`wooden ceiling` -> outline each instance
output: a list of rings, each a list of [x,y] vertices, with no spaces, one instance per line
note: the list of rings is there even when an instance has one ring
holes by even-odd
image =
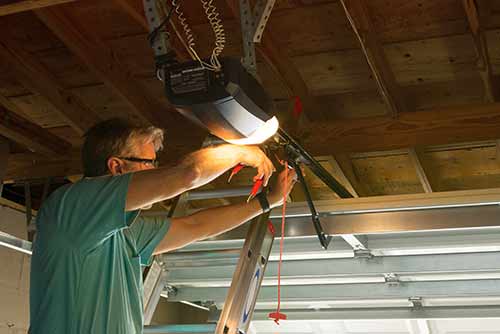
[[[264,86],[276,102],[279,118],[320,161],[359,196],[383,195],[500,187],[500,158],[498,144],[500,128],[499,78],[500,70],[500,2],[495,0],[350,0],[333,1],[313,0],[278,0],[257,50],[258,72]],[[198,147],[206,134],[173,111],[162,91],[162,85],[154,76],[153,55],[147,41],[147,27],[142,11],[142,0],[38,0],[0,0],[0,134],[9,140],[11,149],[6,177],[8,181],[80,174],[78,151],[82,133],[97,121],[116,116],[127,117],[135,122],[160,126],[167,130],[167,146],[162,160],[171,161]],[[191,0],[180,2],[195,35],[197,48],[204,57],[210,54],[214,39],[200,2]],[[228,38],[223,55],[240,57],[242,52],[237,0],[216,0]],[[314,197],[323,199],[336,197],[308,172]],[[291,107],[295,96],[299,96],[305,108],[300,120],[291,118]],[[174,47],[180,59],[188,58],[179,39],[174,36]],[[244,183],[252,179],[243,175],[235,183]]]

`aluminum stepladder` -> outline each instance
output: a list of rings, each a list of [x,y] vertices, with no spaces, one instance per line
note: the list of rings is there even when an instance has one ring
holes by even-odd
[[[246,334],[250,324],[258,295],[274,240],[274,230],[273,226],[269,220],[269,213],[265,213],[255,218],[251,221],[241,253],[232,280],[216,329],[216,334]]]
[[[240,257],[234,272],[231,285],[216,327],[215,334],[246,334],[250,324],[258,295],[274,240],[274,228],[269,219],[269,212],[254,218],[250,223],[243,247],[240,253]],[[162,293],[167,284],[167,269],[161,261],[155,259],[146,277],[144,284],[144,303],[145,307],[144,314],[145,324],[149,325]]]

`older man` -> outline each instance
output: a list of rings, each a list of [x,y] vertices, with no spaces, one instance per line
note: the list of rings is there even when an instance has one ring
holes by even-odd
[[[263,208],[258,200],[204,210],[190,216],[168,219],[147,219],[139,216],[140,209],[150,208],[152,204],[174,197],[184,192],[201,186],[211,181],[239,163],[257,168],[256,178],[263,177],[266,183],[274,170],[273,165],[258,147],[225,145],[199,150],[187,156],[177,166],[156,168],[156,154],[162,147],[163,131],[153,127],[135,127],[122,120],[115,119],[100,123],[87,132],[82,151],[82,157],[85,177],[74,184],[62,187],[56,191],[46,200],[37,217],[37,236],[32,256],[30,308],[31,320],[30,334],[135,334],[143,332],[142,282],[141,265],[147,265],[152,255],[167,252],[232,229],[262,213]],[[294,181],[293,171],[285,171],[280,174],[278,184],[268,196],[269,206],[274,207],[282,204],[283,195],[292,189]],[[284,173],[289,173],[286,185]]]

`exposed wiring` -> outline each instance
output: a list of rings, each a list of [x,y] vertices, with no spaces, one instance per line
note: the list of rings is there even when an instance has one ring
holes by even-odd
[[[215,46],[210,57],[212,65],[220,69],[221,66],[218,57],[222,52],[225,46],[226,41],[224,28],[222,24],[222,20],[219,18],[219,14],[215,5],[213,4],[214,0],[200,0],[202,4],[206,14],[208,20],[211,26],[215,36]]]
[[[181,8],[180,7],[180,0],[172,0],[172,8],[174,9],[178,19],[184,31],[184,34],[186,38],[186,43],[190,51],[193,50],[195,46],[194,37],[188,23],[186,18]]]
[[[148,35],[148,41],[150,45],[154,44],[160,33],[167,23],[169,23],[174,12],[177,16],[179,22],[182,27],[186,41],[181,40],[193,59],[197,60],[203,68],[213,71],[220,71],[222,66],[218,58],[224,49],[226,40],[224,28],[218,11],[214,3],[214,0],[200,0],[208,20],[211,26],[215,36],[215,44],[208,62],[201,59],[196,50],[196,46],[193,33],[181,8],[181,0],[171,0],[171,6],[162,22]],[[157,77],[162,81],[161,74],[158,68],[156,72]],[[161,3],[163,11],[166,12],[165,5]],[[170,33],[165,30],[168,39],[170,37]]]
[[[172,7],[176,14],[179,22],[182,27],[186,41],[185,41],[188,51],[193,58],[198,61],[203,68],[214,71],[220,71],[221,67],[218,57],[222,52],[224,48],[226,39],[223,25],[216,7],[213,3],[213,0],[200,0],[203,6],[205,13],[215,35],[215,44],[210,57],[210,63],[202,60],[195,48],[196,46],[193,33],[181,8],[179,0],[172,0]]]

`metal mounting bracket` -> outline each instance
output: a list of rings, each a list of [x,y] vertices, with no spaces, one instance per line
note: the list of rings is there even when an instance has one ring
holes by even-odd
[[[255,29],[255,22],[254,17],[251,10],[249,0],[239,0],[240,18],[242,36],[243,48],[244,55],[241,61],[243,66],[250,72],[255,78],[257,74],[256,66],[256,62],[255,47],[253,39],[253,33]]]
[[[409,296],[408,301],[412,303],[414,309],[422,309],[423,307],[423,301],[422,297],[410,297]]]
[[[242,64],[253,76],[257,78],[255,44],[261,41],[263,33],[271,12],[275,3],[275,0],[258,0],[254,7],[253,12],[249,0],[239,0],[240,19],[242,36],[244,57],[242,59]]]
[[[144,9],[146,18],[149,26],[150,32],[154,31],[161,23],[161,17],[158,8],[156,4],[156,0],[143,0]],[[156,57],[166,56],[171,48],[169,43],[168,32],[165,30],[160,30],[157,37],[152,42],[151,46],[153,49]]]
[[[353,250],[354,254],[354,257],[357,258],[362,258],[369,259],[373,258],[373,255],[369,249],[355,249]]]
[[[276,0],[258,0],[254,7],[254,14],[253,14],[255,25],[253,32],[253,42],[257,43],[260,42],[265,28]]]
[[[388,284],[390,286],[397,286],[400,284],[400,280],[398,275],[395,273],[388,273],[384,274],[385,283]]]

